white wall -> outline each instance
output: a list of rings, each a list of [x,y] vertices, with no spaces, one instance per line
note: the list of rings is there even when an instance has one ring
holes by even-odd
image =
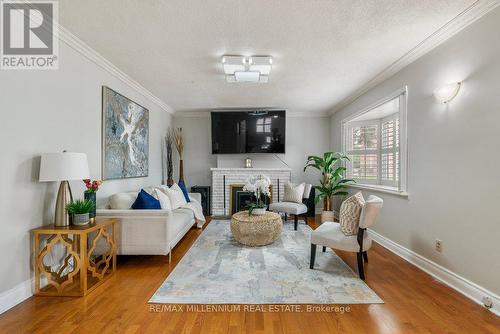
[[[97,195],[101,200],[108,195],[119,191],[136,189],[161,182],[161,138],[171,121],[171,116],[166,112],[121,81],[61,42],[60,47],[60,69],[52,71],[0,71],[0,137],[2,145],[0,165],[2,180],[0,195],[1,228],[0,239],[0,293],[26,282],[32,275],[32,266],[30,262],[30,229],[52,222],[55,199],[58,183],[38,183],[39,157],[44,152],[58,152],[64,150],[87,153],[92,178],[101,178],[101,86],[106,85],[149,109],[150,125],[150,146],[149,177],[124,180],[106,181]],[[83,182],[71,182],[74,197],[83,197]]]
[[[349,115],[361,110],[404,85],[409,88],[408,105],[409,197],[405,198],[381,193],[375,193],[384,199],[384,205],[379,222],[374,228],[378,233],[466,278],[495,293],[500,295],[500,219],[498,215],[500,192],[498,136],[500,132],[500,45],[498,41],[498,30],[500,19],[500,9],[497,9],[365,94],[348,106],[333,115],[331,122],[332,146],[339,151],[341,145],[341,121]],[[432,91],[443,84],[464,80],[463,87],[458,96],[449,105],[437,104],[432,95]],[[434,250],[435,239],[443,240],[443,252],[439,253]],[[366,196],[370,191],[363,191]]]
[[[244,159],[249,156],[253,161],[253,167],[269,167],[273,168],[288,167],[292,169],[292,182],[304,182],[319,184],[319,174],[315,171],[309,170],[304,173],[303,169],[308,155],[318,155],[329,150],[330,126],[328,117],[287,117],[286,132],[286,153],[277,155],[267,154],[242,154],[211,155],[211,123],[208,111],[206,116],[192,117],[184,117],[180,114],[176,114],[174,118],[174,127],[182,127],[185,137],[185,144],[184,171],[187,186],[197,185],[211,185],[211,175],[210,168],[217,167],[244,167]],[[178,175],[178,166],[175,171]]]

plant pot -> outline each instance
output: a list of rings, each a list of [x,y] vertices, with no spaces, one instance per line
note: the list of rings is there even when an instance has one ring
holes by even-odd
[[[334,211],[322,211],[321,216],[321,223],[323,223],[327,221],[329,221],[333,222],[335,217],[334,216]]]
[[[266,214],[267,208],[256,208],[252,210],[252,215],[262,215]]]
[[[88,224],[90,219],[89,214],[90,213],[85,213],[87,214],[74,214],[73,217],[73,224],[79,226],[83,226]]]
[[[90,212],[89,213],[89,217],[91,218],[95,218],[96,216],[96,192],[84,192],[84,199],[88,200],[93,202],[94,206],[93,210]]]

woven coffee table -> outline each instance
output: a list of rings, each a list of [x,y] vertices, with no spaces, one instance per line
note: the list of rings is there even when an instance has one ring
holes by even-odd
[[[267,212],[263,215],[249,215],[247,211],[242,211],[234,214],[231,219],[231,230],[234,238],[242,244],[249,246],[264,246],[272,243],[280,237],[282,228],[282,220],[279,214],[272,212]]]

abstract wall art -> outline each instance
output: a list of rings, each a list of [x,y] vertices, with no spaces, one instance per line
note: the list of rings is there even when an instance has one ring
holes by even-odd
[[[149,144],[149,111],[145,108],[122,95],[103,85],[102,98],[103,117],[102,152],[102,176],[103,180],[130,178],[137,177],[148,177]]]

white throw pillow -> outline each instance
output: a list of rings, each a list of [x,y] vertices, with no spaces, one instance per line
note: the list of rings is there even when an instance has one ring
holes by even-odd
[[[181,189],[175,182],[170,188],[166,189],[164,189],[165,192],[168,196],[170,200],[171,204],[172,210],[174,210],[186,204],[187,204],[187,202]]]
[[[110,195],[109,201],[110,209],[121,210],[131,209],[132,204],[134,203],[137,197],[138,193],[136,192],[124,192],[122,193],[118,193],[111,196]]]
[[[166,194],[166,190],[170,188],[166,185],[160,185],[157,187],[155,188],[161,191],[165,194]]]
[[[305,188],[305,183],[303,183],[296,185],[292,183],[288,183],[285,185],[285,189],[283,201],[286,202],[292,202],[301,204],[302,202],[303,197]]]
[[[170,199],[164,192],[164,191],[158,188],[155,188],[154,190],[155,198],[157,198],[159,200],[160,204],[162,210],[172,210],[172,207]]]

